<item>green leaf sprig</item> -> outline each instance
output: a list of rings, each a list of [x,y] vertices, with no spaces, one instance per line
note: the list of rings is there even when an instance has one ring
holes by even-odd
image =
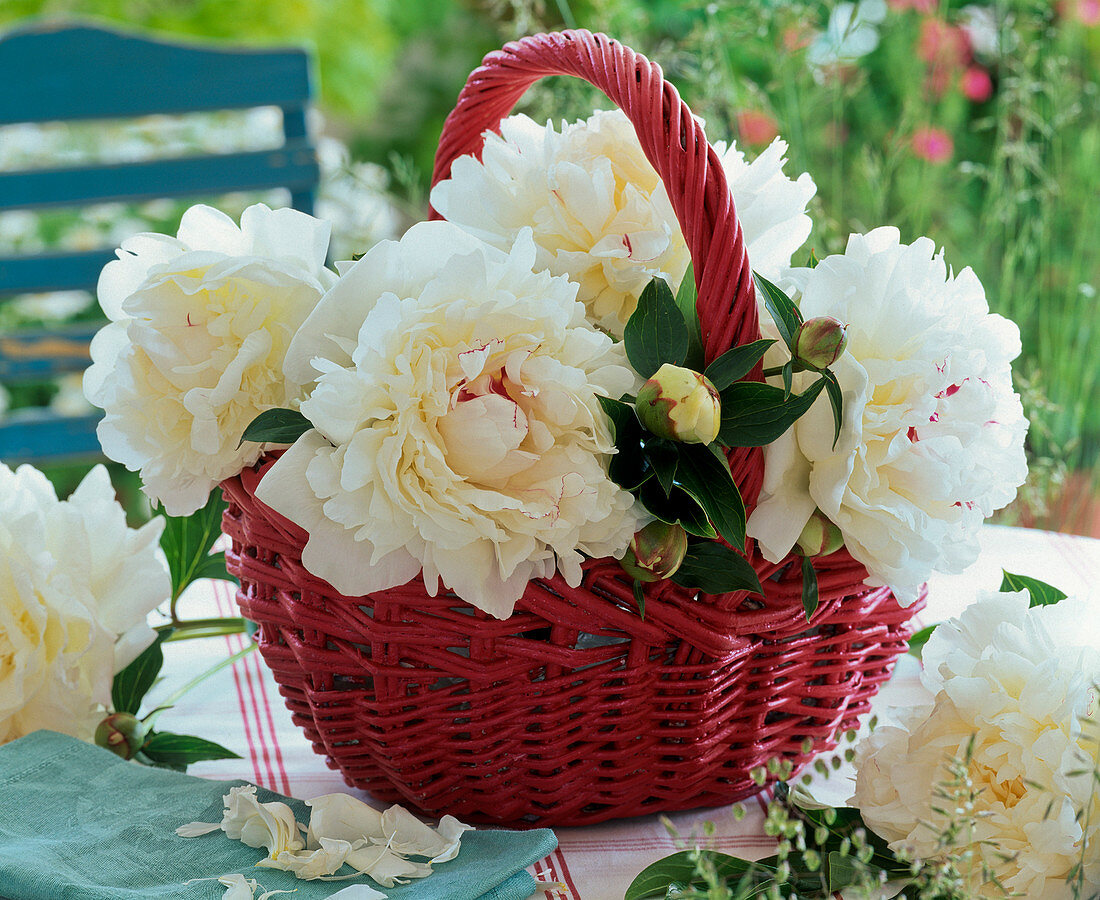
[[[763,594],[759,579],[743,552],[747,541],[745,504],[730,472],[724,449],[763,446],[779,438],[826,390],[833,405],[837,438],[842,422],[841,394],[834,375],[825,368],[805,392],[795,395],[790,387],[794,372],[806,370],[792,361],[784,368],[785,388],[747,379],[776,340],[762,339],[730,349],[704,367],[702,332],[696,309],[696,289],[693,271],[690,267],[675,295],[664,279],[654,278],[641,293],[636,310],[623,330],[626,355],[640,376],[651,379],[665,364],[700,372],[719,395],[721,415],[717,438],[711,445],[686,443],[653,433],[642,424],[631,397],[599,399],[614,429],[617,452],[609,466],[610,478],[636,495],[649,513],[664,523],[679,525],[691,536],[686,556],[671,580],[711,595],[741,590]],[[781,338],[792,354],[803,319],[796,305],[778,287],[755,275],[760,293],[777,324]],[[819,605],[813,564],[804,564],[803,604],[809,618]],[[642,585],[635,584],[635,598],[643,609]]]
[[[313,428],[312,424],[300,411],[282,408],[273,408],[264,411],[254,418],[246,428],[240,440],[239,445],[247,441],[264,443],[293,444],[300,436]]]
[[[764,375],[781,375],[783,380],[783,394],[786,401],[791,397],[793,374],[804,371],[818,372],[822,376],[805,394],[816,388],[810,403],[824,387],[827,391],[834,415],[834,448],[839,439],[843,421],[843,402],[841,389],[834,374],[826,368],[822,369],[807,365],[797,360],[795,349],[799,330],[804,323],[804,319],[798,307],[788,295],[757,272],[752,272],[758,294],[762,299],[792,357],[781,367],[765,370]],[[791,421],[798,418],[799,412]]]
[[[112,686],[112,704],[114,711],[100,727],[108,734],[113,727],[125,728],[132,743],[131,751],[123,755],[144,764],[165,767],[183,771],[191,763],[213,759],[241,758],[238,754],[214,742],[193,736],[156,731],[155,724],[160,715],[171,707],[179,698],[217,672],[253,651],[256,645],[249,643],[246,647],[197,676],[138,721],[139,709],[150,689],[157,683],[164,661],[162,643],[172,639],[173,629],[169,626],[160,631],[155,641],[132,662],[115,676]],[[97,730],[97,743],[101,734]]]

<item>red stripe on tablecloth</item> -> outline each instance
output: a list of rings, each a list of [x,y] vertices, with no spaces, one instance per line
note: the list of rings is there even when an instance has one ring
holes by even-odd
[[[561,879],[568,887],[572,895],[572,900],[583,900],[574,883],[563,853],[559,847],[554,852],[552,856],[556,858],[560,868]]]
[[[255,705],[253,709],[254,722],[273,781],[271,787],[289,795],[289,782],[285,769],[282,764],[282,757],[274,730],[274,724],[267,706],[268,700],[266,693],[263,674],[258,660],[254,654],[244,659],[246,676]],[[265,729],[265,717],[270,728]]]
[[[254,663],[257,674],[257,680],[262,698],[262,707],[270,732],[272,750],[281,783],[281,789],[284,794],[290,795],[290,783],[278,738],[277,730],[270,703],[266,680],[263,676],[262,664],[257,654],[253,653],[249,658]]]
[[[262,701],[258,708],[254,707],[257,730],[263,744],[264,740],[263,717],[267,722],[271,749],[274,759],[273,779],[278,777],[278,784],[272,785],[285,794],[290,795],[290,783],[272,712],[261,661],[255,653],[245,659],[246,672],[251,665],[249,678],[250,688],[257,685]],[[231,613],[235,610],[235,602],[231,594],[228,582],[219,581],[214,584],[219,609],[224,609]],[[242,649],[246,644],[247,640],[242,634],[238,639]],[[265,757],[271,768],[271,761],[264,746]]]
[[[256,698],[246,660],[245,665],[235,664],[231,667],[242,717],[242,723],[252,762],[256,783],[272,789],[278,789],[264,742],[262,732],[257,723],[254,738],[250,714],[255,712]],[[214,582],[213,592],[219,616],[227,615],[227,593],[224,582]],[[227,650],[232,654],[244,648],[244,643],[240,635],[226,635]],[[247,687],[250,699],[245,697],[245,687]],[[267,769],[266,777],[262,771],[262,767]]]
[[[249,724],[247,714],[247,704],[245,700],[237,665],[232,665],[231,670],[238,698],[238,703],[240,710],[243,729],[251,760],[254,776],[253,782],[260,783],[264,780],[260,777],[259,763],[259,757]],[[227,635],[225,640],[230,656],[234,651],[231,636]]]

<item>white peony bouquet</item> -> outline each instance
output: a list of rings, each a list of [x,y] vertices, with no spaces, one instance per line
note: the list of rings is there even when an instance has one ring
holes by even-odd
[[[186,214],[177,238],[137,235],[104,271],[99,298],[112,321],[96,339],[85,391],[107,414],[100,433],[107,454],[142,473],[146,491],[173,513],[201,507],[212,487],[279,446],[291,445],[263,477],[255,496],[309,533],[303,565],[346,596],[384,590],[421,575],[430,594],[444,588],[497,617],[508,617],[531,579],[559,575],[576,587],[585,557],[620,557],[643,604],[643,583],[669,579],[707,593],[762,589],[744,550],[751,535],[770,561],[801,553],[806,614],[817,605],[813,558],[845,546],[869,570],[868,584],[891,586],[906,604],[933,570],[956,570],[974,558],[977,524],[1011,499],[1024,477],[1024,420],[1008,366],[1020,348],[1015,325],[989,313],[980,284],[969,268],[953,277],[927,238],[906,246],[891,228],[852,237],[847,252],[802,269],[790,265],[810,231],[811,178],[784,175],[786,144],[778,139],[750,163],[734,145],[714,148],[732,191],[758,287],[764,338],[704,364],[689,253],[671,204],[624,113],[614,110],[557,128],[514,115],[487,137],[482,159],[460,158],[430,197],[446,221],[415,225],[401,240],[381,242],[356,261],[325,268],[328,226],[302,214],[254,206],[239,225],[202,206]],[[749,519],[722,453],[732,447],[767,446],[767,467],[762,501]],[[762,358],[769,384],[749,380]]]

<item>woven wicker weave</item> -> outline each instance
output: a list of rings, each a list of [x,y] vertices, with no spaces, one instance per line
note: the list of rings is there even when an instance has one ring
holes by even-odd
[[[558,578],[532,582],[509,620],[497,621],[450,595],[428,596],[421,580],[365,597],[345,598],[300,565],[306,533],[254,499],[254,490],[271,460],[224,483],[230,569],[242,579],[238,597],[243,613],[260,624],[260,647],[295,719],[330,765],[381,800],[403,802],[431,814],[513,824],[574,825],[658,811],[722,804],[759,790],[749,773],[775,756],[805,763],[804,741],[811,738],[816,752],[832,746],[837,731],[852,727],[906,645],[909,619],[920,605],[900,610],[889,591],[862,586],[866,572],[843,551],[818,561],[821,607],[808,628],[800,600],[799,564],[776,565],[753,559],[768,594],[763,600],[740,593],[703,598],[668,581],[647,586],[645,619],[639,619],[628,579],[614,560],[590,560],[578,589]],[[647,156],[665,183],[694,260],[707,359],[758,336],[754,294],[741,233],[723,171],[700,126],[655,65],[605,36],[580,31],[527,38],[490,55],[470,77],[442,134],[433,180],[445,178],[455,157],[480,151],[483,131],[497,126],[529,84],[547,74],[576,74],[601,88],[632,120]],[[730,466],[750,507],[759,492],[763,465],[759,449],[733,451]]]

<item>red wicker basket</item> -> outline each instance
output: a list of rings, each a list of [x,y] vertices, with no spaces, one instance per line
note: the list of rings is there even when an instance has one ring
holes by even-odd
[[[259,623],[260,648],[298,725],[348,782],[385,801],[407,803],[427,813],[509,824],[576,825],[660,811],[723,804],[759,790],[749,773],[775,756],[803,765],[807,737],[817,753],[833,745],[836,732],[852,727],[906,645],[914,607],[901,610],[888,590],[864,587],[865,570],[844,551],[816,561],[822,602],[809,627],[801,607],[799,564],[774,565],[753,558],[767,591],[764,599],[739,593],[705,597],[666,581],[647,586],[645,619],[638,617],[629,580],[614,560],[588,560],[582,585],[572,589],[559,577],[531,582],[512,617],[497,621],[451,595],[428,596],[421,580],[365,597],[346,598],[301,567],[305,532],[255,500],[255,488],[271,460],[224,483],[229,569],[241,579],[238,600],[244,615]],[[526,38],[490,55],[468,80],[441,138],[433,180],[445,179],[456,156],[480,152],[484,130],[495,128],[530,84],[544,75],[580,76],[603,90],[631,119],[647,156],[665,183],[694,261],[707,359],[758,336],[754,291],[740,227],[721,166],[701,127],[657,66],[605,36],[576,31]],[[731,452],[730,466],[750,508],[759,491],[763,465],[760,450]]]

